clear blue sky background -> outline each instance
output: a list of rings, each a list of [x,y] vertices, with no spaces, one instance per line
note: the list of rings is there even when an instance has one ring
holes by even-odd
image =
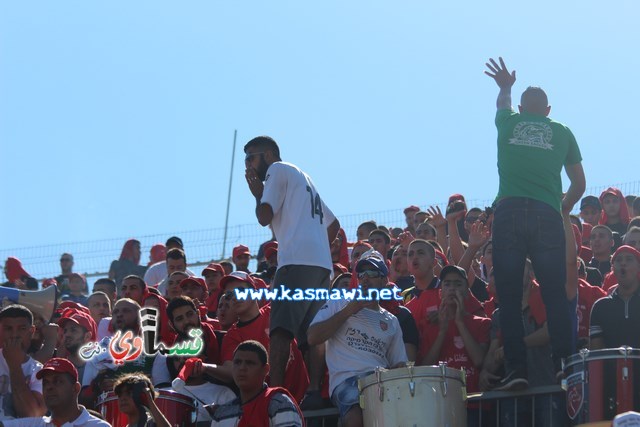
[[[516,72],[515,101],[527,85],[540,85],[548,91],[553,117],[571,126],[582,149],[589,187],[638,180],[637,131],[639,53],[638,3],[634,1],[440,2],[413,1],[233,2],[209,1],[5,1],[0,2],[0,248],[9,248],[223,226],[234,129],[238,130],[230,224],[254,223],[254,204],[245,183],[242,145],[255,135],[269,134],[280,143],[283,158],[300,166],[312,176],[323,198],[337,215],[368,212],[443,201],[455,191],[474,199],[492,199],[497,191],[494,115],[497,86],[482,73],[488,57],[502,55]]]

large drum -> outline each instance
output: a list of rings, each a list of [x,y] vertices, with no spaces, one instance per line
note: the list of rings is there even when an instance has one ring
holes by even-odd
[[[467,423],[465,375],[464,371],[449,368],[442,362],[439,366],[409,366],[390,370],[379,368],[372,374],[359,380],[360,404],[363,410],[364,425],[368,427],[466,427]]]
[[[157,406],[172,426],[177,427],[181,426],[188,427],[194,427],[196,424],[196,408],[194,400],[182,394],[169,390],[156,390],[158,397],[154,400]],[[118,399],[114,392],[108,392],[101,395],[98,400],[97,407],[98,412],[114,427],[126,427],[128,423],[128,419],[126,415],[120,412],[118,405]]]
[[[616,415],[627,411],[636,410],[640,407],[640,350],[627,347],[589,351],[585,349],[565,360],[564,371],[566,378],[563,382],[563,387],[567,392],[567,413],[573,425],[579,425],[583,423],[593,423],[606,420],[612,420]],[[639,374],[633,375],[637,369]]]

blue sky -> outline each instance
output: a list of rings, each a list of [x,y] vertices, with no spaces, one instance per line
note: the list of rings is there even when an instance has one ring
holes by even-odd
[[[115,1],[106,2],[68,1],[60,2],[0,1],[0,176],[3,205],[0,221],[0,249],[223,227],[234,129],[238,130],[230,224],[255,224],[252,199],[245,183],[242,145],[256,135],[267,134],[279,141],[283,159],[297,164],[312,176],[324,200],[338,216],[444,202],[452,192],[483,200],[493,198],[497,190],[494,114],[497,86],[482,73],[488,57],[502,55],[519,76],[514,89],[515,101],[528,85],[541,85],[549,94],[553,118],[567,124],[578,138],[590,187],[638,180],[636,136],[639,56],[638,3],[633,1],[593,2],[426,2],[340,1],[311,2]]]

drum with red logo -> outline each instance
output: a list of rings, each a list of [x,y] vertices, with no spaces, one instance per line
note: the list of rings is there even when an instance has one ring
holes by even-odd
[[[585,349],[565,360],[564,371],[566,378],[563,382],[563,387],[567,392],[567,413],[573,425],[577,425],[607,420],[611,420],[618,414],[640,408],[640,350],[627,347],[620,348],[589,351]]]
[[[171,426],[178,427],[178,426],[191,427],[195,427],[197,414],[194,400],[182,394],[169,390],[156,390],[158,397],[154,400],[160,411],[167,419]],[[118,405],[118,396],[113,392],[108,392],[101,395],[98,400],[97,407],[98,412],[114,427],[126,427],[128,423],[128,419],[126,415],[120,412]]]

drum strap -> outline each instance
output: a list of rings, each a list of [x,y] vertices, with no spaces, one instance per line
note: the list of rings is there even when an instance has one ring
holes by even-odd
[[[287,395],[296,406],[296,410],[297,410],[303,423],[303,427],[305,426],[304,422],[304,418],[294,398],[287,389],[280,387],[268,387],[252,401],[244,405],[243,406],[243,414],[239,422],[238,427],[269,427],[268,407],[271,399],[276,393],[281,393]]]

